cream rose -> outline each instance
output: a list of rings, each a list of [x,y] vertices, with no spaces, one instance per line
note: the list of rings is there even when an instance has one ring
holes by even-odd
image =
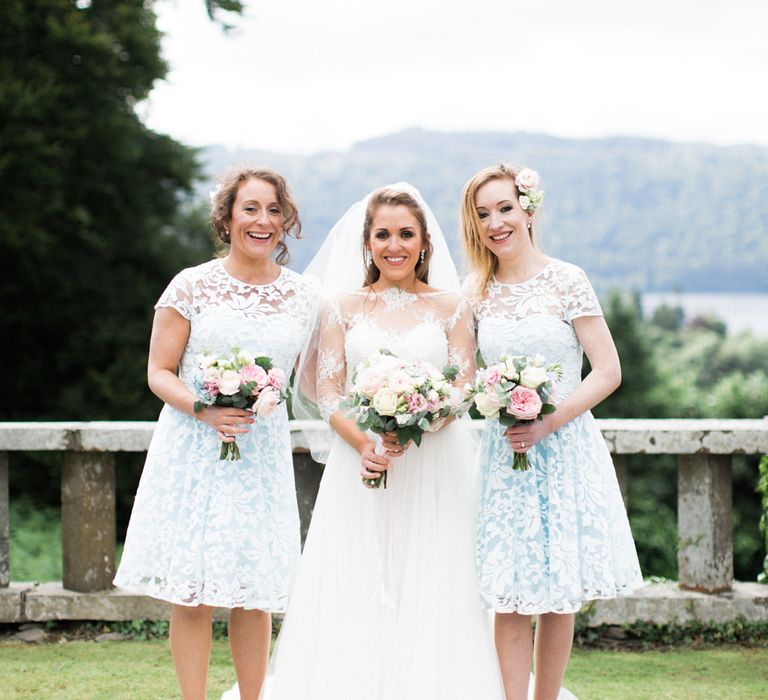
[[[385,386],[377,391],[373,398],[373,404],[374,408],[380,415],[387,416],[394,416],[397,408],[397,395]]]
[[[521,371],[519,383],[523,386],[533,389],[536,389],[547,381],[548,381],[549,377],[544,367],[529,366]]]
[[[484,393],[478,393],[474,398],[476,406],[478,410],[484,418],[489,419],[495,418],[498,414],[502,406],[502,401],[495,395],[491,395]]]

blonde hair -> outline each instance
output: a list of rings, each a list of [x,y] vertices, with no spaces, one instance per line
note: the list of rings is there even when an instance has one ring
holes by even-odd
[[[460,233],[465,254],[472,276],[469,293],[478,298],[483,296],[491,279],[498,268],[498,258],[485,246],[482,224],[476,209],[476,196],[479,189],[489,182],[496,180],[508,179],[514,185],[516,198],[520,197],[521,193],[514,181],[521,170],[506,163],[486,168],[475,174],[466,184],[463,191],[460,212]],[[534,226],[532,217],[529,221],[529,235],[535,247]]]
[[[391,188],[381,188],[371,194],[365,213],[362,242],[364,259],[367,260],[371,231],[374,217],[379,208],[384,205],[399,206],[404,206],[410,210],[417,220],[421,233],[421,241],[424,253],[423,261],[420,259],[415,268],[417,280],[428,284],[430,258],[433,250],[431,242],[429,240],[425,212],[415,196],[408,192]],[[366,265],[364,286],[370,286],[380,278],[380,271],[371,258]]]
[[[234,202],[241,184],[251,179],[261,180],[274,186],[283,219],[283,235],[276,245],[277,254],[275,260],[279,265],[285,265],[289,260],[289,253],[284,236],[291,235],[297,239],[301,238],[301,224],[297,207],[285,178],[269,168],[240,168],[232,169],[224,178],[218,188],[213,194],[211,201],[210,223],[215,239],[227,245],[231,242],[228,226],[231,219]]]

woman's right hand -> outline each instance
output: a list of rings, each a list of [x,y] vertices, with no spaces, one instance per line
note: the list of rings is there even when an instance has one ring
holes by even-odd
[[[377,454],[375,451],[375,443],[369,440],[361,451],[361,469],[360,473],[364,480],[369,480],[378,478],[382,472],[387,470],[391,462],[391,458],[385,454]],[[370,484],[363,482],[370,488]]]
[[[219,439],[223,442],[233,442],[239,434],[244,434],[248,432],[248,426],[254,422],[253,413],[244,409],[219,406],[204,406],[199,412],[195,413],[195,417],[215,430]]]

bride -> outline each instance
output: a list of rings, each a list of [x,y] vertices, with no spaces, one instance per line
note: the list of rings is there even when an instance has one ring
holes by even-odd
[[[416,190],[404,183],[377,190],[353,206],[336,225],[305,273],[318,277],[328,298],[315,340],[315,352],[307,351],[300,369],[294,411],[297,418],[324,417],[335,433],[326,455],[312,440],[313,455],[326,463],[300,565],[262,696],[269,700],[502,700],[504,693],[489,619],[478,594],[474,569],[474,525],[476,497],[476,449],[466,421],[448,421],[423,437],[422,444],[401,446],[389,435],[379,445],[339,408],[357,364],[381,348],[407,360],[427,360],[440,370],[450,363],[460,368],[456,384],[461,388],[474,371],[475,343],[471,309],[456,291],[459,281],[440,227]],[[365,489],[361,478],[374,478],[385,469],[388,474],[386,489]],[[237,698],[236,688],[223,697]]]

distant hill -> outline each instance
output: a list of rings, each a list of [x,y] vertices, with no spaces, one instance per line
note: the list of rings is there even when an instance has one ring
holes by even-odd
[[[235,163],[266,164],[286,175],[299,201],[306,239],[292,245],[292,267],[302,270],[334,222],[355,201],[375,187],[405,179],[419,188],[439,219],[460,260],[457,238],[459,197],[465,180],[478,169],[503,160],[532,167],[540,171],[546,193],[540,241],[544,251],[584,267],[600,291],[612,286],[650,291],[768,291],[768,149],[755,146],[722,147],[693,143],[683,144],[636,138],[577,140],[527,133],[444,133],[414,129],[358,143],[347,152],[324,152],[303,156],[257,151],[231,151],[215,145],[202,150],[206,173],[215,179]],[[205,182],[201,191],[211,190],[212,182]]]

